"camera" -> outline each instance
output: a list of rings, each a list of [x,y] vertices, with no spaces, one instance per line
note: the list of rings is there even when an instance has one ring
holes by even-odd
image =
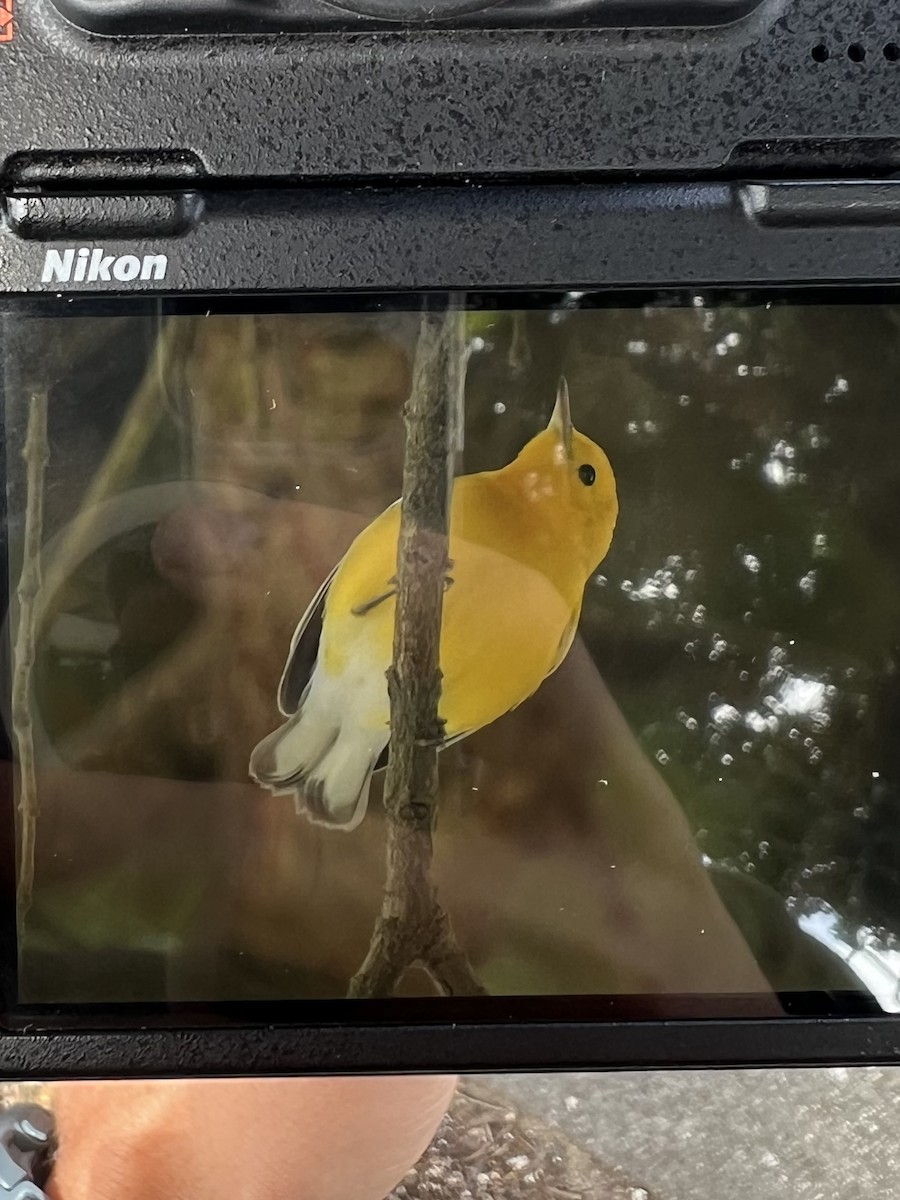
[[[7,1077],[571,1068],[895,1061],[900,987],[900,540],[897,529],[900,344],[900,22],[890,9],[841,0],[69,0],[6,0],[0,7],[0,320],[3,414],[3,915],[0,933],[0,1062]]]

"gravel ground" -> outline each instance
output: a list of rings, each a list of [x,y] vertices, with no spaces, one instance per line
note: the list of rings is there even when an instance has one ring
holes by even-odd
[[[660,1200],[859,1200],[900,1195],[900,1068],[818,1069],[504,1076],[490,1081],[513,1104],[565,1132],[575,1143],[639,1182]]]
[[[425,1156],[387,1200],[662,1200],[622,1171],[585,1150],[559,1128],[523,1114],[497,1087],[503,1080],[464,1080],[451,1110]]]

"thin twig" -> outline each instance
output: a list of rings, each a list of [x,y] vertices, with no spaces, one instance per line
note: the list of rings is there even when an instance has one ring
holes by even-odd
[[[33,670],[36,652],[36,609],[42,583],[42,561],[44,481],[49,454],[47,431],[47,393],[40,391],[32,394],[23,456],[26,466],[26,507],[22,566],[17,590],[18,616],[14,659],[11,714],[17,746],[19,770],[18,825],[18,848],[17,913],[20,929],[31,904],[33,891],[38,803],[31,699]]]
[[[416,966],[424,968],[445,995],[484,994],[455,938],[447,915],[440,905],[431,875],[433,835],[438,794],[437,750],[444,731],[438,713],[441,688],[439,657],[442,609],[449,568],[448,533],[460,356],[460,312],[424,312],[422,318],[410,397],[405,408],[406,438],[399,544],[393,663],[388,675],[391,716],[390,756],[385,788],[388,833],[386,881],[382,904],[365,961],[351,983],[349,994],[354,997],[391,996],[404,973]]]

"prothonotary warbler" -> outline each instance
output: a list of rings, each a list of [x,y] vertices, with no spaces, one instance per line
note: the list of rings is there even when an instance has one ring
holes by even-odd
[[[505,468],[459,477],[452,491],[449,545],[453,581],[445,593],[440,650],[442,689],[439,713],[445,724],[446,745],[487,725],[526,700],[561,663],[575,638],[586,582],[609,550],[618,513],[615,478],[606,455],[596,444],[572,428],[567,387],[562,380],[550,423]],[[313,600],[295,632],[279,689],[279,707],[287,722],[257,745],[250,759],[250,776],[273,792],[295,794],[298,807],[314,820],[349,832],[364,818],[373,771],[383,763],[389,739],[390,714],[386,674],[392,660],[400,502],[377,517],[356,539]]]

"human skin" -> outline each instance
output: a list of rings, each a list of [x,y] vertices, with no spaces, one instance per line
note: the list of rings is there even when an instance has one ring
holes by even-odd
[[[137,1082],[115,1081],[66,1083],[55,1086],[52,1099],[61,1148],[48,1190],[53,1200],[223,1200],[382,1200],[413,1165],[430,1142],[452,1098],[456,1080],[445,1075],[365,1078],[238,1079]]]

